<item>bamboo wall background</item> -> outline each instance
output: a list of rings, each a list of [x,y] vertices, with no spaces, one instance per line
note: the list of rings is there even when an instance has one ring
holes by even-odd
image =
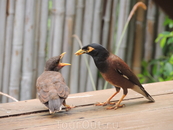
[[[0,91],[8,94],[20,100],[25,100],[37,97],[36,96],[36,92],[35,83],[37,78],[44,70],[45,61],[50,57],[60,55],[63,51],[67,52],[63,60],[65,62],[71,63],[71,66],[64,67],[61,71],[72,93],[88,91],[92,91],[93,89],[83,56],[75,56],[74,53],[80,48],[76,40],[71,35],[76,34],[82,40],[83,46],[93,42],[101,44],[109,50],[114,53],[125,23],[130,11],[135,3],[139,1],[139,0],[0,0],[0,45]],[[124,37],[118,52],[118,56],[125,60],[135,73],[137,74],[141,72],[141,61],[144,59],[148,61],[154,58],[158,58],[162,53],[159,44],[155,44],[154,41],[158,33],[162,32],[164,30],[163,23],[165,15],[151,0],[140,0],[145,3],[147,7],[146,11],[140,8],[137,11],[131,20],[127,31]],[[87,56],[91,70],[97,89],[103,89],[104,81],[98,72],[91,57]],[[3,96],[0,99],[1,102],[5,102],[12,101]]]

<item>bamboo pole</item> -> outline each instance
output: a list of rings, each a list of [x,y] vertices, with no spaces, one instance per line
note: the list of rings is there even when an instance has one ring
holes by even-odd
[[[127,46],[127,51],[126,60],[125,60],[127,64],[128,64],[130,68],[132,68],[132,64],[133,54],[134,43],[135,31],[135,24],[136,16],[135,14],[132,18],[130,24],[129,22],[129,27],[127,41],[128,41],[127,44],[128,48]],[[131,1],[131,10],[136,3],[136,0],[132,0],[134,1]]]
[[[10,80],[9,95],[17,99],[19,99],[19,89],[20,85],[21,71],[22,55],[23,39],[24,20],[25,8],[25,1],[23,0],[18,0],[17,2],[16,0],[15,12],[15,16],[14,21],[15,21],[13,33],[13,43],[12,54],[11,71]],[[11,101],[10,99],[9,101]]]
[[[109,29],[110,25],[111,13],[112,0],[107,0],[106,3],[106,9],[105,14],[103,18],[103,23],[102,38],[102,45],[106,48],[107,48],[109,35]]]
[[[76,39],[74,37],[73,41],[73,45],[72,58],[71,65],[70,82],[70,91],[71,93],[75,93],[79,92],[78,90],[79,86],[79,82],[80,78],[79,74],[80,68],[79,61],[80,63],[80,57],[75,56],[74,54],[80,47]],[[77,0],[76,11],[76,15],[74,29],[74,34],[76,34],[79,38],[80,40],[82,36],[82,26],[83,20],[84,4],[84,0]]]
[[[0,92],[2,89],[2,83],[3,79],[2,78],[3,70],[4,56],[5,41],[5,31],[6,17],[6,5],[7,1],[5,0],[1,0],[0,3],[0,18],[1,16],[0,25]]]
[[[153,1],[151,0],[149,0],[148,3],[147,18],[146,29],[145,36],[146,36],[145,40],[145,44],[144,59],[146,61],[148,61],[152,59],[153,54],[154,50],[153,52],[154,46],[153,48],[154,44],[154,39],[155,41],[154,36],[155,21],[156,11],[156,7]]]
[[[118,5],[119,1],[117,0],[113,0],[113,4],[112,7],[113,5],[112,10],[111,18],[110,27],[110,35],[109,39],[110,43],[109,44],[109,48],[108,49],[112,52],[116,51],[115,50],[115,43],[116,39],[114,38],[117,36],[115,36],[117,29],[117,28],[118,14],[117,16],[118,12]]]
[[[39,43],[38,58],[38,69],[37,76],[38,76],[44,71],[45,59],[45,51],[47,36],[47,26],[48,10],[48,0],[42,0],[41,3],[41,13],[40,24],[39,39]]]
[[[32,87],[33,85],[32,94],[32,98],[36,98],[36,89],[35,85],[36,83],[37,75],[38,67],[37,69],[38,63],[38,54],[39,42],[39,38],[40,22],[41,6],[41,0],[37,0],[36,2],[35,13],[35,22],[34,20],[35,24],[34,22],[35,26],[35,30],[34,47],[33,52],[34,50],[33,59],[33,76],[32,78],[33,82]]]
[[[105,80],[104,81],[103,77],[99,76],[101,77],[98,77],[98,84],[97,82],[98,86],[97,84],[97,90],[102,90],[104,88]]]
[[[53,45],[53,51],[52,55],[55,56],[60,55],[60,54],[62,51],[63,35],[64,26],[64,22],[65,6],[65,1],[63,0],[56,0],[54,1],[53,2],[54,6],[55,4],[55,8],[52,10],[54,10],[55,20],[54,32]]]
[[[129,9],[130,1],[122,0],[120,0],[119,16],[118,21],[118,25],[116,37],[116,43],[118,43],[118,42],[120,39],[120,37],[122,33],[125,23],[127,20],[129,13]],[[126,46],[127,32],[126,32],[123,39],[121,43],[121,47],[120,45],[118,53],[117,55],[120,57],[124,60],[125,60]],[[117,48],[117,44],[116,45]]]
[[[76,6],[75,5],[76,3],[75,2],[77,1],[73,0],[67,0],[66,3],[66,12],[64,32],[63,47],[63,52],[67,52],[67,54],[63,59],[65,62],[70,63],[71,63],[71,57],[73,56],[70,56],[75,54],[72,54],[72,41],[73,43],[72,39],[73,41],[72,36],[73,32],[74,20],[75,10]],[[70,65],[69,67],[67,67],[61,71],[65,80],[67,85],[69,86],[70,78],[69,80],[70,76],[70,73],[69,75],[71,67]]]
[[[49,9],[49,18],[51,22],[50,25],[48,37],[48,58],[51,58],[52,57],[53,45],[54,32],[55,22],[54,10],[55,6],[53,3],[54,3],[54,0],[48,2],[52,2],[52,7],[53,8]]]
[[[159,15],[157,29],[158,27],[157,34],[158,37],[158,34],[163,32],[165,29],[165,27],[163,25],[165,19],[165,15],[163,11],[160,9],[159,10]],[[155,59],[160,58],[162,54],[162,50],[159,43],[156,43],[156,44],[155,48],[156,46],[155,50],[156,48],[155,55]]]
[[[141,71],[141,63],[142,59],[141,61],[142,55],[142,49],[144,41],[144,31],[145,15],[145,10],[144,10],[141,8],[140,7],[137,11],[136,16],[136,21],[135,25],[136,23],[135,34],[134,45],[133,60],[132,69],[135,74],[139,74]],[[145,0],[139,0],[144,3],[145,3]]]
[[[15,2],[14,0],[10,0],[8,1],[7,16],[6,30],[5,43],[5,55],[3,76],[3,87],[2,92],[4,93],[8,93],[9,89],[10,76],[11,60],[12,47],[13,31],[14,16],[14,12]],[[3,103],[7,102],[7,97],[5,96],[2,97],[2,101]]]
[[[86,0],[85,3],[84,21],[83,30],[82,37],[82,41],[83,45],[87,45],[87,44],[91,43],[92,33],[91,29],[92,30],[93,19],[93,15],[94,5],[95,1],[91,0]],[[81,61],[80,66],[81,64],[80,73],[80,91],[82,92],[88,89],[86,87],[87,81],[88,73],[86,65],[85,60],[85,55],[82,55],[81,57]],[[88,56],[86,59],[88,60],[89,58]]]
[[[32,81],[33,71],[33,60],[34,46],[34,42],[35,20],[35,9],[36,1],[34,0],[26,0],[26,8],[25,17],[24,38],[23,56],[23,60],[22,75],[20,96],[20,100],[27,100],[32,98],[33,80]]]
[[[92,35],[93,33],[92,38],[92,43],[98,43],[100,44],[101,31],[102,25],[102,21],[103,5],[103,0],[98,0],[96,1],[95,2],[94,13],[93,24]],[[92,58],[90,58],[90,67],[93,79],[95,86],[97,83],[97,77],[98,71]],[[87,82],[87,91],[93,91],[92,82],[89,76],[88,75]],[[108,2],[108,5],[110,4],[111,1],[109,0],[110,2]],[[106,7],[110,8],[108,6]],[[106,15],[105,18],[106,20]],[[111,9],[107,9],[109,10]],[[109,16],[109,13],[108,14]]]

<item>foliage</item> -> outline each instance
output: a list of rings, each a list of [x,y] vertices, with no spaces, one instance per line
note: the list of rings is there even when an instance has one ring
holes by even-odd
[[[168,26],[169,31],[165,31],[159,34],[155,41],[157,43],[161,42],[160,43],[160,46],[162,49],[163,56],[158,59],[154,59],[147,63],[148,62],[144,61],[142,63],[143,71],[142,69],[142,74],[139,75],[140,81],[141,83],[148,82],[153,82],[164,81],[173,80],[173,30],[172,32],[173,26],[173,20],[172,20],[167,17],[165,20],[164,25],[167,26]],[[152,68],[151,69],[151,70],[148,69]]]

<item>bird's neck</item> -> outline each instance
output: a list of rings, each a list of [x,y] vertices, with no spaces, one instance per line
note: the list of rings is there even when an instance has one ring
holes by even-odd
[[[107,59],[106,57],[105,59],[101,58],[99,59],[98,57],[96,58],[93,57],[95,64],[100,72],[102,73],[106,72],[108,68]]]

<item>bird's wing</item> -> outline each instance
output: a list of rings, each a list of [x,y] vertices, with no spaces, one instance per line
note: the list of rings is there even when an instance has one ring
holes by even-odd
[[[114,59],[112,63],[114,67],[114,68],[119,74],[133,83],[143,88],[143,87],[136,76],[131,70],[125,62],[120,58],[114,55],[114,58],[111,59]]]
[[[37,80],[37,84],[36,82],[38,96],[41,102],[44,103],[48,102],[51,99],[55,99],[61,97],[59,98],[66,99],[69,93],[69,89],[67,85],[64,82],[64,80],[62,76],[59,72],[52,72],[46,71],[48,72],[44,72]]]

